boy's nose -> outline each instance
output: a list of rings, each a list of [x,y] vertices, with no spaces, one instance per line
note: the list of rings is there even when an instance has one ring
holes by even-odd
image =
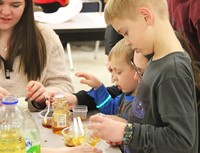
[[[115,83],[116,83],[117,79],[118,80],[115,74],[112,74],[112,82]]]
[[[111,74],[111,82],[114,83],[115,83],[114,74]]]

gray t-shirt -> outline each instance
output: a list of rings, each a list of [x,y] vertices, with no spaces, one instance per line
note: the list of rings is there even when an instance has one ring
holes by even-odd
[[[134,132],[132,141],[129,145],[125,146],[125,152],[130,153],[128,152],[147,153],[197,153],[198,141],[197,134],[198,136],[197,108],[197,104],[196,100],[193,75],[191,65],[191,61],[188,54],[184,52],[175,52],[166,56],[161,59],[154,61],[150,61],[148,65],[144,75],[138,88],[138,91],[132,104],[132,107],[130,111],[128,122],[130,123],[134,123]]]

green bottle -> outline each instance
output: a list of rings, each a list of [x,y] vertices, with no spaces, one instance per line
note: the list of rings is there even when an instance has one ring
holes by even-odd
[[[25,118],[24,123],[25,123],[24,127],[23,136],[25,140],[26,144],[26,153],[38,153],[42,152],[40,150],[40,132],[35,121],[32,116],[28,108],[28,103],[24,100],[23,102],[21,99],[18,105],[21,110],[22,110],[24,118]]]

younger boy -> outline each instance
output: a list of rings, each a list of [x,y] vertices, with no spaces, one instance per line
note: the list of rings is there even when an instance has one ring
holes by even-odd
[[[113,99],[111,96],[104,85],[95,76],[82,72],[80,72],[76,73],[76,76],[85,78],[81,80],[81,83],[86,84],[93,88],[87,93],[92,97],[93,97],[97,107],[99,111],[105,114],[114,115],[116,114],[123,118],[127,120],[128,119],[127,112],[128,111],[130,107],[130,103],[133,101],[136,89],[138,85],[138,83],[134,78],[135,70],[132,64],[131,60],[133,59],[133,55],[134,53],[130,47],[126,45],[124,39],[122,39],[114,46],[109,54],[108,58],[109,58],[110,65],[112,69],[113,80],[118,88],[122,90],[123,93]],[[76,99],[74,98],[70,98],[75,95],[69,95],[66,97],[69,103],[76,104],[76,102],[71,99]]]

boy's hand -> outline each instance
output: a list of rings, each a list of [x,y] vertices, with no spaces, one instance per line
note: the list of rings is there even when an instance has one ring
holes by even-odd
[[[91,134],[91,137],[98,137],[104,140],[110,141],[113,142],[119,142],[123,140],[124,132],[125,128],[127,124],[128,123],[118,122],[120,121],[115,121],[107,117],[95,115],[94,115],[90,117],[90,122],[93,123],[89,125],[88,128],[88,129],[95,130],[95,132]],[[117,127],[119,128],[116,128]]]
[[[82,77],[85,79],[80,80],[80,83],[85,84],[95,89],[100,87],[102,84],[102,82],[101,82],[94,76],[90,74],[83,72],[77,72],[75,75],[78,77]]]
[[[78,103],[78,100],[76,96],[70,93],[66,93],[65,96],[68,103],[69,110],[70,110],[75,107]]]
[[[121,117],[114,115],[107,115],[105,116],[115,121],[118,121],[123,123],[127,123],[127,120]]]
[[[75,107],[78,103],[78,100],[76,96],[70,93],[65,93],[65,95],[64,95],[67,102],[68,102],[68,107],[69,105],[68,109],[70,110]],[[51,107],[53,102],[54,102],[54,98],[57,93],[58,92],[51,91],[47,91],[49,92],[45,92],[46,105],[48,105],[49,102],[50,104]]]
[[[115,147],[116,146],[122,145],[122,141],[118,142],[106,141],[106,143],[107,143],[111,146]]]

